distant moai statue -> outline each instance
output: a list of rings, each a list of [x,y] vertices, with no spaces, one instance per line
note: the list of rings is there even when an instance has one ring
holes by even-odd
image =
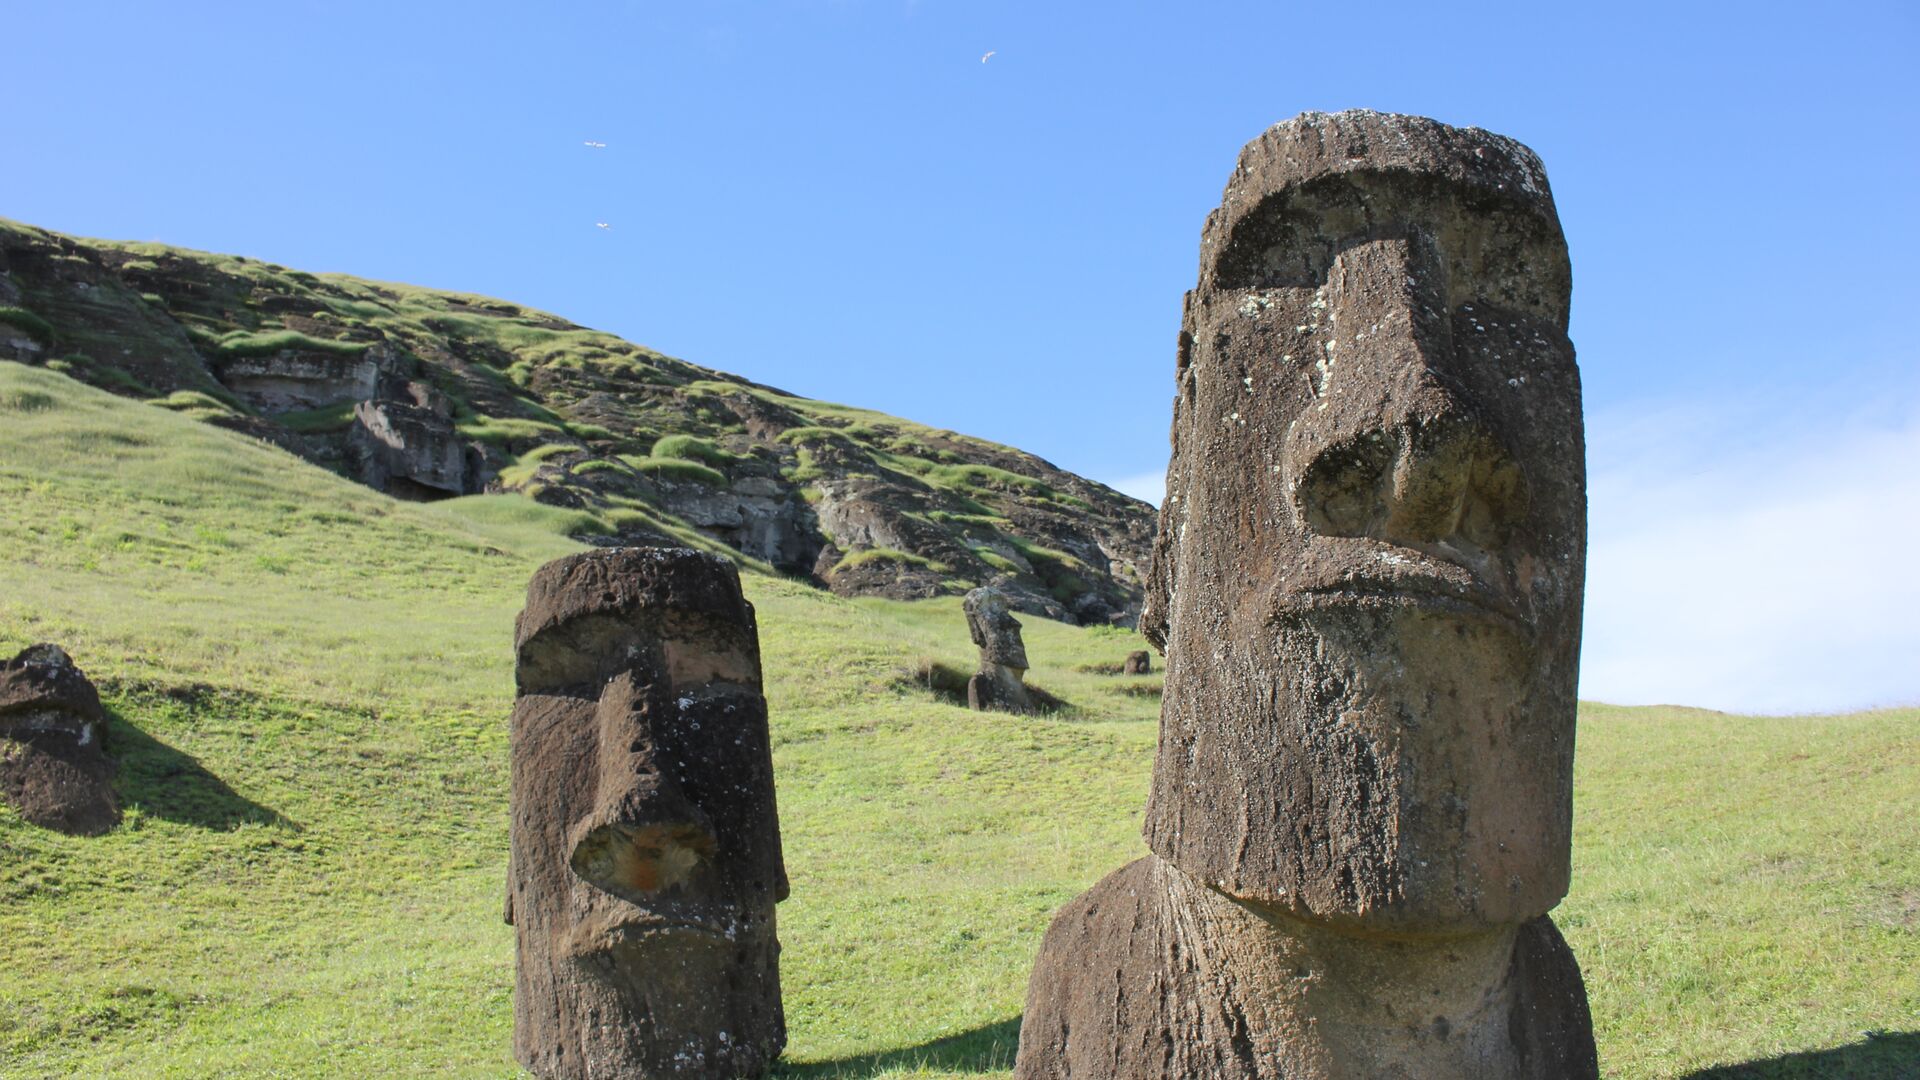
[[[1547,915],[1568,889],[1577,666],[1586,532],[1581,394],[1567,323],[1571,269],[1541,161],[1513,139],[1409,116],[1305,113],[1250,142],[1203,234],[1199,285],[1184,302],[1167,496],[1161,512],[1142,630],[1167,656],[1160,738],[1144,832],[1152,854],[1112,874],[1055,916],[1031,977],[1015,1072],[1022,1078],[1577,1078],[1598,1076],[1590,1018],[1577,962]]]
[[[1013,616],[1005,595],[992,587],[981,587],[968,592],[962,601],[971,639],[979,649],[979,667],[968,683],[968,706],[977,711],[992,710],[1024,713],[1034,711],[1035,703],[1023,680],[1028,664],[1021,633],[1021,625]]]
[[[1129,653],[1122,664],[1122,674],[1131,675],[1142,675],[1151,673],[1150,650],[1136,650]]]
[[[517,696],[511,725],[511,849],[506,915],[516,935],[514,1054],[524,1066],[544,1078],[731,1078],[761,1076],[784,1048],[786,1036],[779,981],[775,904],[789,893],[781,849],[755,617],[730,562],[688,549],[626,548],[585,552],[549,563],[535,573],[515,629]]]
[[[105,717],[96,688],[60,646],[38,643],[0,665],[0,796],[32,824],[73,835],[97,835],[111,830],[122,819],[113,785],[116,765],[104,752]]]

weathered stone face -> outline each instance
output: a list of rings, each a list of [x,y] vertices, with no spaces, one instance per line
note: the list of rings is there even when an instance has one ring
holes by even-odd
[[[96,689],[61,647],[43,644],[30,647],[0,666],[0,794],[31,823],[70,834],[91,835],[106,832],[120,821],[120,813],[112,783],[116,770],[103,748],[105,718]]]
[[[1024,671],[1029,666],[1021,633],[1021,625],[1013,615],[1004,596],[993,588],[978,588],[968,592],[963,601],[971,640],[981,650],[980,657],[983,663],[996,663]]]
[[[632,548],[588,552],[550,563],[535,574],[516,630],[518,687],[512,732],[512,844],[507,916],[516,928],[515,1050],[520,1062],[542,1076],[735,1077],[762,1073],[785,1045],[774,906],[786,894],[755,622],[731,563],[686,549]]]
[[[1526,147],[1500,136],[1404,116],[1307,114],[1270,130],[1244,150],[1222,205],[1206,223],[1199,288],[1187,296],[1180,345],[1171,462],[1143,628],[1168,654],[1162,732],[1146,832],[1155,853],[1230,894],[1315,918],[1421,931],[1512,923],[1549,910],[1567,888],[1575,684],[1585,546],[1583,441],[1578,377],[1566,328],[1571,271],[1541,163]]]
[[[962,600],[971,639],[979,649],[978,669],[968,682],[968,706],[977,711],[1033,712],[1037,703],[1023,682],[1028,663],[1021,634],[1021,625],[1012,613],[1006,596],[992,586],[971,590]]]

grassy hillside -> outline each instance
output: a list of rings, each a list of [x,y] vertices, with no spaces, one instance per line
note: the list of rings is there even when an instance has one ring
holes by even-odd
[[[867,410],[797,396],[694,364],[511,302],[332,274],[315,275],[242,257],[72,237],[0,219],[0,358],[28,362],[216,426],[258,435],[346,477],[423,498],[484,491],[520,493],[549,506],[589,512],[545,519],[567,535],[643,540],[703,537],[764,569],[769,564],[846,596],[939,597],[995,581],[1023,609],[1086,624],[1129,622],[1137,607],[1153,524],[1153,508],[1017,449]],[[378,426],[377,440],[401,439],[413,464],[399,468],[385,452],[368,458],[369,433],[355,403],[405,403],[407,426]]]
[[[0,366],[0,652],[56,639],[104,686],[128,819],[105,838],[67,839],[0,814],[0,1076],[510,1076],[511,929],[502,924],[511,621],[532,568],[574,548],[565,511],[508,495],[424,505],[392,501],[263,444],[33,368]],[[1154,738],[1157,678],[1099,675],[1139,642],[1126,632],[1026,619],[1033,681],[1069,704],[1042,719],[970,714],[941,696],[942,670],[972,666],[958,601],[845,600],[778,577],[749,573],[748,592],[760,610],[792,900],[780,907],[792,1077],[1004,1076],[1016,1037],[1027,964],[1054,908],[1142,848],[1137,832]],[[1751,719],[1690,710],[1590,707],[1581,716],[1574,892],[1557,914],[1586,970],[1608,1076],[1686,1076],[1717,1065],[1762,1064],[1708,1076],[1911,1076],[1920,1034],[1920,709],[1821,718]]]

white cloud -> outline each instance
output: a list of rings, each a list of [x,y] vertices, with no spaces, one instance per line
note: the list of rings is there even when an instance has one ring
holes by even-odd
[[[1104,482],[1110,487],[1125,494],[1152,504],[1158,506],[1164,497],[1165,485],[1165,467],[1159,469]]]
[[[1896,385],[1876,412],[1847,415],[1804,402],[1741,403],[1605,414],[1589,417],[1590,535],[1581,697],[1627,704],[1674,703],[1745,712],[1835,711],[1920,701],[1920,407]]]

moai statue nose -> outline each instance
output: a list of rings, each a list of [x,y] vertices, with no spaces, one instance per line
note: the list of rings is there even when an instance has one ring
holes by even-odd
[[[1415,231],[1404,238],[1366,241],[1337,255],[1322,296],[1326,321],[1322,355],[1314,359],[1316,400],[1295,423],[1286,445],[1296,509],[1308,529],[1325,536],[1370,537],[1401,545],[1468,544],[1478,548],[1493,547],[1524,508],[1520,472],[1451,371],[1455,358],[1447,305],[1446,268],[1427,237]]]
[[[623,672],[607,683],[598,705],[600,772],[595,812],[581,824],[571,846],[569,865],[578,877],[607,892],[631,900],[675,888],[698,889],[708,877],[719,840],[711,820],[687,797],[664,764],[656,714],[673,706],[666,694],[649,694],[632,672]]]

